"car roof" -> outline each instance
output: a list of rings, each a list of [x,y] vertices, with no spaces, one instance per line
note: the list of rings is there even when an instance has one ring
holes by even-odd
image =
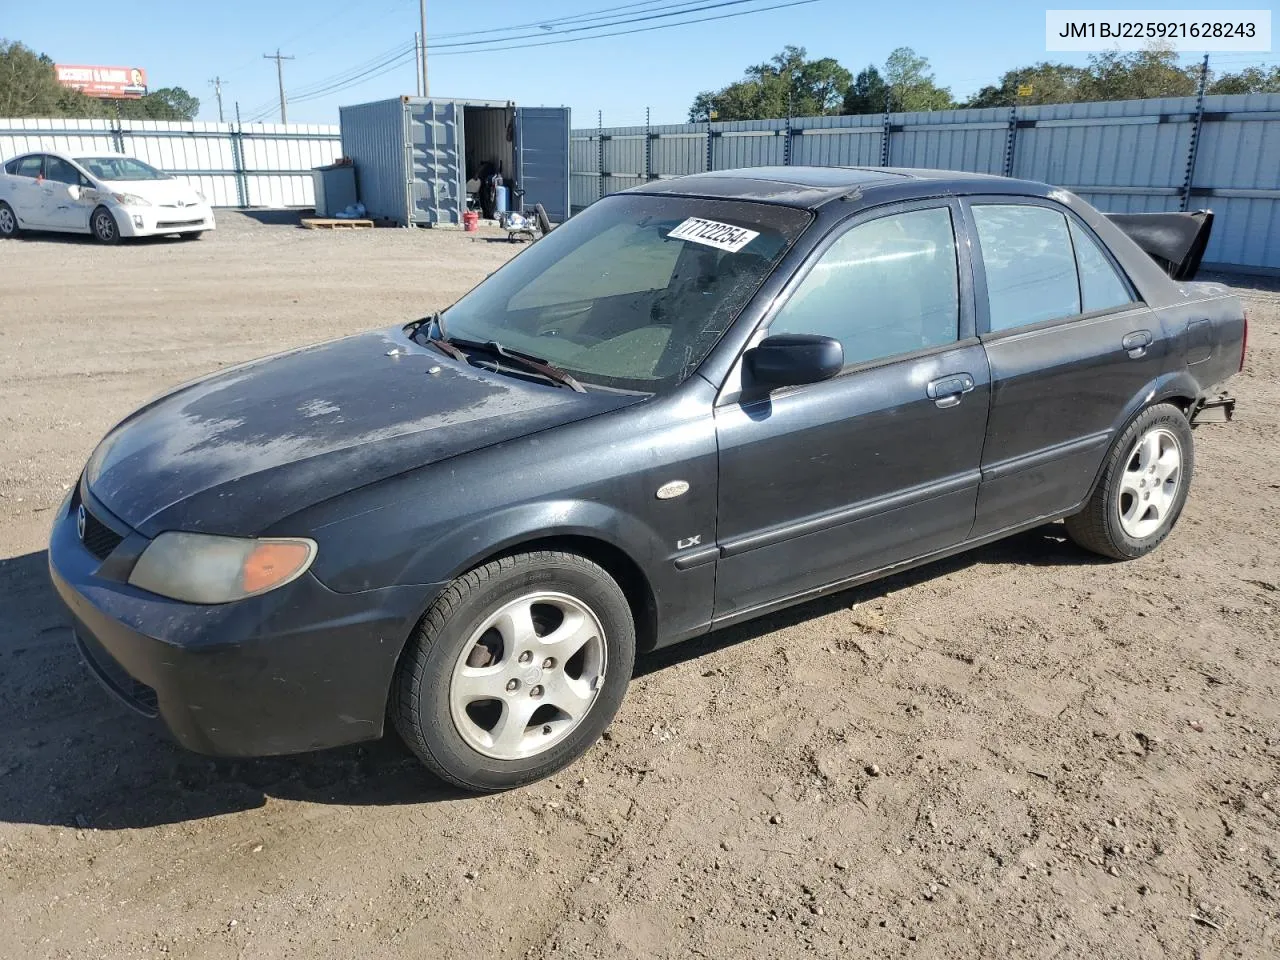
[[[29,156],[51,156],[74,162],[81,158],[111,158],[124,157],[132,159],[129,155],[112,150],[103,150],[99,151],[89,150],[72,153],[64,150],[50,149],[36,149],[22,152],[5,159],[3,163]]]
[[[992,175],[954,171],[910,168],[865,167],[765,166],[708,172],[655,181],[626,192],[738,199],[813,209],[839,199],[857,199],[872,203],[951,194],[1002,193],[1046,197],[1056,190],[1047,184]]]

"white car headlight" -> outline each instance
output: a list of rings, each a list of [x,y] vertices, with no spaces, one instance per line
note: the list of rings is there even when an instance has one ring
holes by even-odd
[[[159,535],[146,548],[128,578],[131,585],[168,598],[196,604],[222,604],[261,594],[285,585],[302,575],[309,568],[317,553],[316,542],[303,538],[273,538],[247,539],[179,532],[167,532]]]
[[[135,194],[125,193],[113,193],[112,195],[115,200],[121,204],[127,206],[151,206],[150,202],[144,198]]]

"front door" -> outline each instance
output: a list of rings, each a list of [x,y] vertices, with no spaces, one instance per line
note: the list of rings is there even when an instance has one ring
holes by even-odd
[[[988,372],[984,351],[975,337],[967,251],[954,240],[958,207],[941,200],[868,211],[823,244],[790,285],[768,323],[768,332],[832,335],[844,346],[846,368],[837,378],[753,398],[749,392],[715,410],[720,461],[716,619],[723,622],[964,541],[973,525],[988,407]]]
[[[43,217],[44,225],[55,229],[88,233],[90,215],[94,204],[86,200],[82,194],[87,181],[77,169],[61,158],[48,156],[45,163],[42,191]]]
[[[1124,411],[1154,383],[1168,362],[1168,346],[1158,317],[1146,306],[1112,258],[1085,223],[1055,201],[996,197],[965,201],[974,230],[978,323],[992,373],[991,415],[982,466],[983,477],[974,536],[982,536],[1038,519],[1056,517],[1080,504],[1088,496]]]

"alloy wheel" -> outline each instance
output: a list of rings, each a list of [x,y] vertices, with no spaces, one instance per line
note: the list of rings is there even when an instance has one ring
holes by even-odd
[[[496,760],[519,760],[548,751],[578,727],[594,705],[605,675],[606,651],[604,632],[595,613],[584,602],[564,593],[541,592],[528,594],[506,603],[482,622],[465,643],[454,668],[449,687],[450,711],[456,730],[471,749]]]
[[[1163,428],[1154,428],[1139,437],[1131,452],[1120,482],[1117,499],[1120,523],[1125,533],[1136,540],[1142,540],[1155,534],[1167,520],[1176,501],[1182,474],[1182,452],[1179,442],[1172,432]]]

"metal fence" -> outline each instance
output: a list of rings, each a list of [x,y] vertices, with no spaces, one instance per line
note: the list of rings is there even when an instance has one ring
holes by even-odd
[[[33,150],[56,150],[83,155],[104,151],[124,152],[189,181],[217,207],[314,206],[312,168],[334,161],[342,153],[337,125],[278,124],[239,124],[188,122],[45,119],[0,119],[0,160]]]
[[[1139,212],[1210,208],[1218,215],[1206,259],[1209,266],[1252,272],[1280,272],[1280,94],[1176,98],[933,112],[583,129],[573,131],[571,143],[571,196],[575,211],[610,193],[653,180],[711,170],[768,165],[822,165],[922,167],[999,174],[1047,182],[1068,188],[1106,212]]]

